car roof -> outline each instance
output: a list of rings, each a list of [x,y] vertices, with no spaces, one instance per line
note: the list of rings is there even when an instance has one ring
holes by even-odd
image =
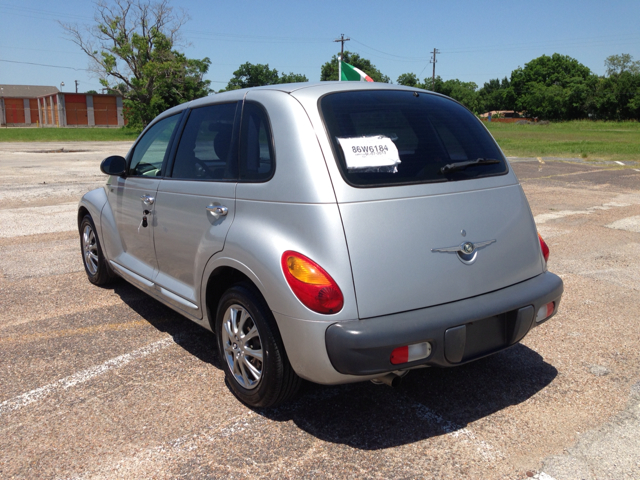
[[[302,94],[306,97],[314,97],[319,98],[327,94],[335,92],[377,90],[400,90],[425,93],[432,95],[442,96],[441,94],[415,87],[376,82],[329,81],[322,81],[320,82],[306,82],[270,85],[260,86],[233,90],[214,94],[179,105],[168,110],[159,115],[158,119],[177,113],[187,108],[196,108],[210,104],[228,101],[240,101],[251,91],[269,90],[282,92],[294,96],[298,96],[295,94]]]
[[[308,90],[317,90],[319,96],[331,91],[360,90],[378,90],[383,89],[404,90],[428,92],[428,91],[415,87],[408,87],[401,85],[396,85],[387,83],[373,82],[328,81],[321,81],[319,82],[306,82],[269,85],[254,87],[245,90],[258,89],[279,90],[290,94],[303,89]]]

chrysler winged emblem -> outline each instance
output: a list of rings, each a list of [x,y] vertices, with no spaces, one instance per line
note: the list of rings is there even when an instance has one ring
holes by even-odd
[[[480,248],[484,247],[496,242],[496,239],[489,240],[475,243],[469,242],[465,242],[459,245],[450,247],[434,248],[431,249],[432,252],[460,252],[467,255],[471,255],[475,251]]]
[[[455,246],[448,247],[434,248],[431,249],[432,252],[457,253],[460,260],[464,263],[470,265],[476,261],[478,249],[485,247],[497,241],[496,239],[492,239],[475,243],[468,241]]]

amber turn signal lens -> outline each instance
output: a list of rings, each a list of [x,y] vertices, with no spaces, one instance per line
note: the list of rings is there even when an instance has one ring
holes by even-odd
[[[327,277],[320,271],[318,269],[314,263],[301,257],[291,255],[287,257],[287,267],[292,276],[303,283],[315,285],[330,285],[330,282]]]

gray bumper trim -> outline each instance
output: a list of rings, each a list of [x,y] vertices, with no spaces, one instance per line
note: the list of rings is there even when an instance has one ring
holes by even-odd
[[[503,349],[521,340],[536,323],[531,317],[529,306],[533,306],[533,312],[551,301],[555,301],[555,315],[563,292],[563,282],[557,275],[547,272],[530,279],[503,289],[460,301],[412,311],[355,321],[334,323],[327,328],[325,340],[329,357],[334,368],[342,374],[367,375],[386,372],[418,365],[451,366],[474,360]],[[452,352],[451,348],[466,348],[463,342],[449,340],[454,337],[446,330],[486,320],[504,322],[504,341],[488,351],[478,351],[470,358],[460,351]],[[389,360],[392,350],[398,347],[427,341],[431,343],[432,353],[428,358],[400,365],[392,365]],[[474,332],[483,333],[475,327]],[[445,348],[449,349],[445,357]]]

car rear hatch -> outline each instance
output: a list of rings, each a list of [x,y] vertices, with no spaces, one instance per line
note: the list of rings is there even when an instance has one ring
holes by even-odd
[[[360,319],[433,306],[479,295],[512,285],[540,274],[544,269],[532,215],[522,189],[500,150],[481,123],[465,108],[447,98],[422,92],[379,90],[328,94],[320,100],[320,110],[328,135],[328,159],[335,158],[335,165],[329,165],[348,245]]]

